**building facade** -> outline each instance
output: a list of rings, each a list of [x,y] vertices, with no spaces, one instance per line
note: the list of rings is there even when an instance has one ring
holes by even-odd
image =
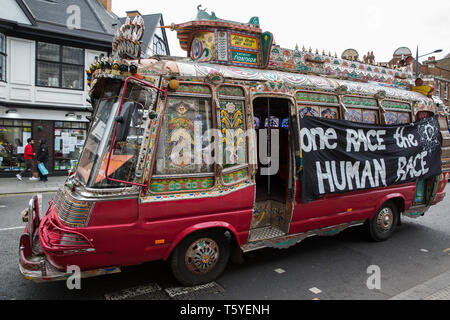
[[[426,84],[431,84],[434,88],[434,92],[432,93],[436,103],[448,107],[450,106],[449,85],[450,87],[450,53],[444,59],[436,60],[434,56],[429,57],[428,59],[419,64],[419,71],[420,75]]]
[[[34,147],[37,152],[39,139],[46,139],[49,152],[48,170],[52,174],[64,174],[75,165],[84,144],[92,108],[89,101],[87,79],[85,70],[98,59],[110,55],[113,36],[122,22],[111,10],[111,0],[2,0],[2,9],[0,13],[0,177],[13,176],[24,168],[23,152],[28,138],[32,137],[36,142]],[[168,54],[167,40],[164,30],[158,29],[163,33],[162,38]],[[154,27],[146,26],[146,31],[154,35],[157,23]],[[151,45],[146,42],[145,49]],[[162,23],[161,15],[158,23]],[[152,36],[148,41],[154,41]]]
[[[418,73],[418,77],[423,80],[423,84],[434,87],[431,95],[435,102],[441,107],[447,110],[450,105],[450,95],[449,91],[450,81],[450,54],[448,54],[442,59],[436,60],[434,56],[429,56],[417,64],[415,57],[410,49],[406,47],[400,47],[394,51],[393,58],[385,65],[392,67],[410,64],[413,71]]]

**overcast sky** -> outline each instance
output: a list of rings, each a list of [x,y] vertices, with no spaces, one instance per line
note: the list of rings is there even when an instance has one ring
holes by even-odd
[[[437,60],[450,53],[450,0],[375,0],[342,0],[338,1],[328,0],[316,1],[260,0],[256,1],[240,0],[131,0],[113,0],[113,12],[120,16],[125,16],[126,11],[137,10],[142,14],[163,13],[164,24],[181,23],[193,20],[197,12],[197,5],[201,4],[209,13],[213,10],[218,18],[242,22],[248,22],[252,16],[258,16],[262,30],[272,32],[276,43],[284,48],[294,49],[296,44],[301,47],[323,50],[340,55],[346,48],[355,48],[361,57],[369,51],[373,51],[377,62],[385,62],[390,60],[395,49],[402,46],[409,47],[415,56],[417,46],[419,46],[419,56],[443,48],[443,53],[435,54]],[[171,54],[177,56],[187,55],[180,47],[174,31],[167,30]]]

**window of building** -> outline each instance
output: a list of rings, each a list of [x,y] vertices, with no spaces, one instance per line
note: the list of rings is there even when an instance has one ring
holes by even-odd
[[[154,35],[153,40],[153,45],[152,47],[153,55],[166,55],[167,53],[165,47],[164,41],[156,35]]]
[[[68,89],[83,90],[84,86],[84,49],[42,42],[37,42],[37,61],[36,82],[38,86],[61,88]]]
[[[84,122],[68,122],[56,121],[54,125],[54,171],[69,170],[77,165],[79,157],[85,142],[88,124]]]
[[[0,119],[0,172],[18,172],[24,169],[24,160],[23,156],[25,147],[27,143],[27,139],[31,137],[32,133],[32,121],[26,120]]]
[[[448,100],[448,83],[445,84],[444,95],[444,99],[447,100]]]
[[[440,96],[440,83],[441,82],[437,81],[436,92],[436,94],[439,98]]]
[[[6,81],[6,36],[0,33],[0,81]]]

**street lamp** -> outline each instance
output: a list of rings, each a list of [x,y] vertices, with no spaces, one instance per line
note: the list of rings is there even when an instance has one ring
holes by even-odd
[[[415,73],[416,71],[416,78],[418,78],[418,70],[419,58],[435,53],[438,53],[443,51],[442,49],[438,49],[432,52],[419,56],[418,53],[418,47],[417,45],[416,54],[416,68]]]

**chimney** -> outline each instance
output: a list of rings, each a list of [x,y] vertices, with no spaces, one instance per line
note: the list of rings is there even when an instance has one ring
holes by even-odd
[[[99,0],[106,10],[110,13],[112,13],[112,0]]]
[[[126,11],[128,17],[142,16],[140,12],[138,10],[135,10],[131,11]]]

